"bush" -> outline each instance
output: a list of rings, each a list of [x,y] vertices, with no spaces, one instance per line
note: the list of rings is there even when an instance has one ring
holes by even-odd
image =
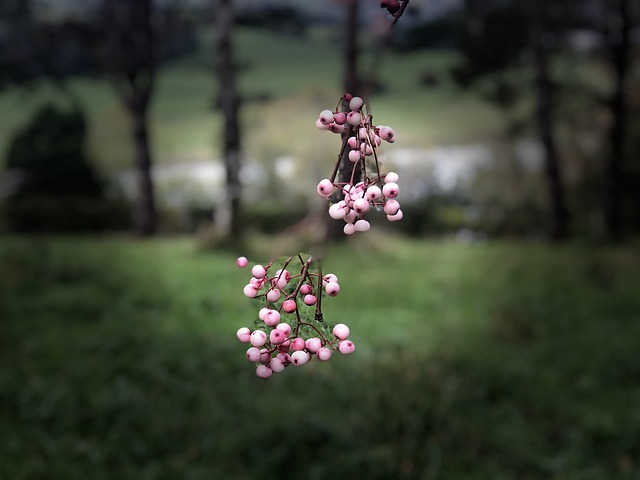
[[[17,180],[15,188],[6,199],[4,213],[8,229],[24,232],[62,231],[69,232],[92,231],[127,227],[129,220],[128,206],[124,202],[108,200],[104,194],[104,186],[85,154],[85,143],[87,128],[85,116],[77,106],[67,111],[48,103],[38,110],[29,124],[17,133],[11,141],[7,157],[8,173]]]

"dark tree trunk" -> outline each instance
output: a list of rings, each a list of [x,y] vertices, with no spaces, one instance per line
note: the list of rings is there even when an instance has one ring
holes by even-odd
[[[361,94],[360,90],[362,86],[358,68],[359,62],[358,34],[359,28],[358,16],[360,0],[347,0],[346,5],[346,19],[344,33],[345,40],[344,59],[344,82],[343,87],[345,93],[349,93],[356,96]],[[350,150],[347,145],[343,152],[336,178],[336,182],[343,183],[349,183],[353,167],[353,163],[349,161],[348,156]],[[325,221],[328,222],[327,235],[330,240],[335,241],[342,241],[345,237],[343,231],[344,223],[334,220],[327,216]],[[342,192],[338,191],[331,199],[333,203],[337,202],[343,198]],[[341,105],[341,111],[349,112],[348,102],[343,101]],[[340,135],[343,141],[348,133],[349,129]]]
[[[544,1],[542,5],[537,2],[530,2],[530,38],[534,59],[536,108],[536,122],[539,136],[544,152],[545,169],[551,210],[551,228],[550,235],[552,240],[562,240],[569,237],[569,213],[566,206],[565,194],[561,177],[560,164],[553,129],[553,87],[549,73],[549,49],[545,24]]]
[[[241,205],[241,188],[240,175],[241,157],[240,152],[241,140],[239,118],[239,98],[233,60],[232,33],[234,19],[231,0],[217,0],[215,6],[218,62],[217,67],[220,88],[219,105],[224,117],[223,146],[223,154],[226,173],[226,205],[222,208],[227,211],[223,216],[223,228],[227,229],[231,240],[236,243],[241,241],[243,236],[243,227]]]
[[[347,15],[345,29],[344,86],[345,91],[354,95],[361,95],[360,88],[360,81],[358,69],[359,59],[358,36],[359,27],[358,16],[360,0],[347,0]]]
[[[615,85],[613,94],[610,101],[610,107],[613,119],[609,133],[610,151],[605,171],[605,184],[604,217],[608,234],[614,240],[621,240],[623,235],[621,207],[622,203],[621,198],[623,190],[623,174],[624,144],[627,116],[627,110],[625,100],[625,87],[629,63],[631,22],[628,0],[617,0],[613,13],[613,22],[619,27],[608,32],[611,55],[615,77]]]
[[[146,236],[155,234],[157,226],[157,216],[152,176],[152,166],[147,117],[154,86],[156,66],[155,49],[156,38],[153,26],[152,13],[153,9],[152,0],[104,0],[104,22],[105,40],[102,52],[106,70],[117,92],[126,106],[131,118],[135,155],[135,165],[137,174],[138,194],[133,214],[133,228],[136,234]]]
[[[138,190],[138,196],[134,214],[134,228],[136,233],[143,236],[152,235],[156,230],[157,226],[154,187],[152,177],[152,161],[150,151],[149,137],[147,121],[147,106],[130,110],[134,126],[134,136]]]

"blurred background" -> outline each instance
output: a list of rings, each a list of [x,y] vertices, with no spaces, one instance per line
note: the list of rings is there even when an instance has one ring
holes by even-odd
[[[640,479],[640,248],[640,5],[630,0],[412,0],[393,30],[389,13],[374,0],[1,0],[0,11],[0,478],[278,478],[290,471],[311,478]],[[325,319],[351,325],[356,354],[286,372],[265,382],[256,378],[234,331],[252,325],[258,308],[241,294],[248,275],[234,266],[241,252],[257,262],[315,244],[327,214],[314,186],[332,172],[340,146],[339,138],[314,126],[319,111],[334,108],[345,91],[365,96],[376,123],[393,126],[399,140],[381,148],[382,168],[400,174],[402,222],[373,219],[371,232],[325,245],[324,265],[343,281],[340,297],[326,301]]]

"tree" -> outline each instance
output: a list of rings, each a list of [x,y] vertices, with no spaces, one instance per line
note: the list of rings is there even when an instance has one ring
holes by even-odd
[[[148,113],[154,88],[156,69],[156,34],[152,20],[153,10],[152,0],[104,0],[102,17],[105,40],[102,55],[105,71],[130,114],[133,127],[133,138],[135,146],[135,162],[138,178],[138,196],[134,209],[133,223],[135,232],[140,235],[145,236],[155,233],[157,226],[157,216],[152,175],[152,159],[150,145],[148,122]]]
[[[560,240],[568,237],[570,232],[570,218],[567,206],[559,156],[554,136],[554,99],[555,85],[551,78],[549,65],[553,54],[551,40],[562,27],[562,23],[549,15],[556,8],[555,0],[547,0],[540,2],[465,0],[465,18],[459,41],[460,50],[464,58],[463,63],[454,69],[454,76],[461,85],[467,86],[488,76],[494,77],[496,87],[490,94],[491,98],[502,106],[512,106],[522,92],[522,74],[528,65],[533,72],[533,77],[529,79],[533,88],[535,110],[533,117],[537,135],[544,152],[545,173],[550,207],[551,226],[549,234],[553,240]],[[514,83],[512,71],[521,71]]]
[[[549,33],[547,12],[543,2],[525,2],[529,10],[529,47],[532,51],[535,72],[536,124],[540,141],[543,147],[548,190],[551,207],[552,224],[550,233],[553,240],[561,240],[569,237],[569,213],[566,205],[565,192],[561,175],[560,162],[554,134],[554,86],[549,74],[550,55],[549,46],[547,40]]]
[[[231,0],[216,0],[215,4],[217,59],[216,69],[219,81],[220,91],[218,98],[218,105],[223,114],[224,122],[222,138],[223,146],[222,150],[226,174],[226,189],[225,204],[220,207],[221,211],[218,215],[218,222],[224,234],[230,234],[229,239],[235,243],[241,242],[243,234],[243,225],[241,215],[241,185],[240,178],[241,156],[241,137],[239,119],[239,97],[235,73],[236,68],[233,57],[232,31],[234,23],[234,16]]]
[[[6,0],[0,3],[0,89],[12,86],[26,86],[37,80],[44,78],[54,81],[59,88],[65,89],[64,80],[72,75],[92,73],[97,70],[90,47],[92,34],[91,28],[79,21],[70,19],[48,22],[41,19],[36,15],[36,4],[29,0]]]
[[[12,83],[21,83],[30,79],[34,76],[32,59],[33,57],[30,45],[33,31],[31,17],[31,6],[29,1],[9,0],[0,3],[0,50],[0,89]]]
[[[344,79],[343,83],[345,91],[356,95],[360,94],[361,80],[358,70],[359,60],[359,48],[358,44],[359,20],[360,0],[346,0],[346,18],[344,34],[345,39],[344,58]]]
[[[609,103],[612,116],[612,121],[609,131],[609,140],[610,150],[606,164],[605,171],[604,213],[606,228],[610,237],[618,241],[623,237],[622,208],[625,135],[627,124],[626,91],[630,62],[632,18],[629,0],[616,0],[606,3],[607,15],[604,16],[608,21],[606,30],[614,79],[614,88]]]

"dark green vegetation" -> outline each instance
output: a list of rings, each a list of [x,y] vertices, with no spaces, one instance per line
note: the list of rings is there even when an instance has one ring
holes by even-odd
[[[255,311],[241,292],[249,272],[236,268],[232,254],[199,252],[190,240],[150,240],[14,237],[0,241],[0,479],[274,479],[279,478],[384,479],[638,479],[640,474],[640,357],[640,256],[637,246],[603,248],[506,243],[465,245],[442,242],[420,242],[368,236],[331,250],[325,260],[325,270],[337,274],[343,285],[340,295],[323,303],[327,322],[348,322],[358,349],[352,356],[290,369],[266,381],[256,378],[235,335],[236,328],[251,324]]]

